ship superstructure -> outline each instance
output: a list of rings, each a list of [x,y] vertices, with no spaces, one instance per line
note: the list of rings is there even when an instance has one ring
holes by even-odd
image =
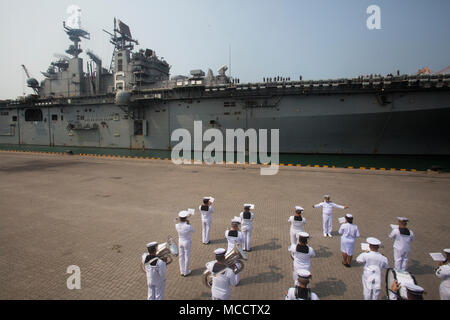
[[[177,143],[169,139],[174,129],[185,128],[192,132],[194,121],[202,121],[204,129],[215,128],[222,130],[237,128],[280,129],[280,152],[297,153],[368,154],[450,154],[450,75],[424,73],[417,75],[379,75],[361,76],[350,79],[308,80],[294,80],[279,77],[265,78],[261,82],[243,83],[227,75],[227,66],[220,67],[216,76],[210,68],[206,73],[200,69],[192,70],[190,74],[170,77],[171,66],[152,49],[133,50],[139,43],[133,38],[129,27],[121,21],[114,19],[114,30],[108,33],[114,48],[112,61],[109,68],[93,51],[86,50],[87,62],[80,58],[82,40],[90,40],[88,31],[64,26],[64,30],[72,43],[64,55],[60,53],[43,74],[44,80],[40,82],[29,77],[27,83],[36,93],[16,100],[0,101],[0,144],[60,146],[78,146],[108,148],[151,149],[169,150]]]

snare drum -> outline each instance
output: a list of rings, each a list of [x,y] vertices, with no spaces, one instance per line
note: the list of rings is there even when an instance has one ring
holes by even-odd
[[[404,299],[408,299],[407,295],[407,291],[404,285],[407,283],[413,284],[417,284],[415,277],[407,271],[402,271],[391,268],[389,268],[386,273],[386,290],[387,296],[389,300],[395,300],[396,296],[391,290],[392,284],[396,279],[401,286],[399,292],[400,296]]]

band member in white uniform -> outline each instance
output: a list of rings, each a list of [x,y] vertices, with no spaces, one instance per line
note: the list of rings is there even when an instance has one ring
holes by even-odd
[[[408,219],[404,217],[398,217],[398,228],[393,229],[389,237],[395,241],[393,246],[394,250],[394,255],[395,269],[403,271],[406,271],[408,262],[408,258],[410,250],[410,242],[414,241],[414,236],[413,232],[406,227],[407,225]]]
[[[232,220],[231,226],[231,230],[226,230],[225,232],[225,236],[228,242],[227,253],[227,254],[233,250],[236,243],[242,250],[242,246],[244,242],[244,238],[243,234],[240,230],[239,232],[240,221],[241,221],[239,217],[234,217]],[[239,284],[240,280],[240,273],[239,273],[235,275],[234,274],[235,278],[236,285]],[[240,267],[240,263],[237,263],[237,266]]]
[[[295,283],[298,277],[295,271],[299,269],[304,269],[310,271],[310,258],[315,256],[314,250],[307,244],[309,236],[309,234],[305,232],[299,232],[298,235],[298,245],[291,245],[289,250],[293,259],[293,278]]]
[[[210,201],[210,197],[204,197],[203,200],[203,204],[199,207],[200,213],[201,211],[202,227],[202,243],[205,244],[209,244],[210,242],[210,230],[212,219],[212,213],[214,213],[214,207],[213,209],[212,204]]]
[[[436,272],[437,278],[438,276],[441,280],[440,291],[440,296],[441,300],[450,300],[450,249],[443,249],[446,254],[446,261],[441,262],[439,267]]]
[[[188,276],[191,272],[190,267],[189,269],[190,263],[191,235],[191,233],[195,231],[193,227],[190,223],[187,218],[189,215],[188,211],[182,211],[178,214],[180,222],[176,224],[176,229],[178,233],[179,237],[179,256],[180,272],[181,276]]]
[[[249,210],[254,210],[254,205],[252,204],[244,204],[244,211],[240,213],[240,215],[242,226],[242,232],[244,237],[243,250],[246,251],[251,251],[251,237],[253,226],[252,226],[254,218],[254,213]]]
[[[311,278],[312,278],[311,274],[308,270],[302,269],[298,269],[300,270],[296,270],[296,275],[298,276],[297,280],[298,286],[297,284],[294,288],[290,288],[286,294],[285,300],[320,300],[316,294],[309,289],[309,283]]]
[[[388,268],[388,259],[380,253],[378,251],[379,247],[381,243],[378,239],[371,237],[366,240],[369,245],[370,251],[361,253],[356,260],[359,263],[365,263],[364,269],[362,277],[364,300],[378,300],[380,292],[381,286],[381,282],[382,270]]]
[[[163,260],[157,257],[156,254],[158,243],[156,242],[152,242],[147,244],[148,253],[144,253],[142,256],[142,268],[145,273],[147,277],[148,293],[148,300],[163,300],[164,293],[166,281],[166,261]]]
[[[333,208],[345,209],[349,208],[348,206],[344,206],[333,203],[330,199],[330,195],[324,195],[324,201],[320,203],[313,206],[313,208],[315,208],[322,207],[323,221],[323,233],[324,237],[332,237],[331,233],[332,231],[332,214]]]
[[[351,263],[354,250],[355,239],[361,236],[357,226],[353,224],[353,217],[350,213],[345,215],[346,223],[342,224],[339,230],[339,234],[341,235],[341,250],[343,259],[342,264],[347,267],[351,267]]]
[[[220,248],[214,251],[216,255],[216,261],[211,261],[206,264],[206,268],[212,273],[213,277],[211,290],[212,292],[212,300],[230,300],[230,285],[235,286],[237,285],[234,273],[231,268],[227,267],[225,264],[225,257],[226,249]]]
[[[413,283],[407,283],[403,285],[406,289],[407,295],[407,299],[404,299],[399,292],[402,285],[396,280],[395,280],[392,285],[390,291],[395,294],[391,296],[391,300],[423,300],[423,296],[424,290],[423,288]]]
[[[291,223],[290,232],[291,247],[293,244],[294,246],[298,243],[297,234],[300,232],[304,232],[304,225],[306,224],[306,220],[302,215],[302,214],[304,210],[301,206],[296,206],[295,209],[295,215],[290,217],[287,221]]]

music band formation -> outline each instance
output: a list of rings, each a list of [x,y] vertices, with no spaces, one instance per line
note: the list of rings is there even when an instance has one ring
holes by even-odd
[[[393,240],[395,268],[389,268],[388,258],[379,252],[381,241],[374,237],[370,237],[361,245],[363,252],[356,258],[356,262],[364,265],[362,276],[363,296],[365,300],[378,300],[381,290],[382,270],[387,269],[386,282],[388,300],[404,300],[423,299],[424,289],[418,285],[413,275],[406,271],[410,249],[410,244],[414,239],[414,233],[407,227],[408,219],[404,217],[397,217],[399,225],[391,225],[392,231],[388,237]],[[244,204],[244,208],[239,217],[235,216],[231,221],[231,228],[225,231],[225,237],[228,243],[227,249],[221,248],[214,249],[215,259],[206,263],[206,269],[202,278],[205,285],[211,289],[211,299],[216,300],[230,300],[231,286],[237,286],[240,281],[240,274],[244,267],[244,262],[247,258],[246,252],[251,252],[251,238],[255,216],[253,204]],[[195,231],[188,219],[196,213],[194,209],[179,211],[176,227],[178,234],[178,244],[170,237],[166,243],[151,242],[147,244],[147,253],[142,254],[142,269],[147,274],[148,300],[162,300],[164,296],[166,273],[166,266],[173,261],[171,256],[179,256],[180,276],[185,277],[191,274],[190,266],[191,234]],[[309,235],[305,230],[306,220],[302,215],[304,208],[296,205],[294,215],[288,218],[290,225],[290,245],[288,249],[293,260],[293,286],[285,292],[285,300],[319,300],[318,295],[310,290],[311,272],[311,257],[315,257],[315,251],[308,243]],[[340,225],[342,264],[350,269],[353,256],[355,240],[360,236],[358,226],[353,223],[354,217],[348,213],[344,217],[339,219]],[[441,259],[436,274],[441,280],[439,291],[442,300],[450,300],[450,249],[444,249],[445,257]],[[313,208],[322,208],[323,224],[323,236],[332,238],[332,214],[334,208],[345,209],[350,208],[332,202],[329,195],[324,195],[324,201],[313,206]],[[202,244],[210,244],[210,229],[212,220],[214,197],[204,197],[199,209],[202,222]]]

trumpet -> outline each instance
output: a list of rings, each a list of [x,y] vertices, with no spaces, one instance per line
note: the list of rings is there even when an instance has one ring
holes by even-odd
[[[244,268],[244,262],[241,260],[247,260],[246,254],[242,250],[236,243],[234,249],[228,253],[225,257],[225,265],[229,268],[233,270],[234,274],[240,273]],[[212,274],[208,269],[203,272],[203,282],[208,288],[212,287],[212,282],[214,277],[218,275],[222,274],[226,271],[224,270],[216,274]]]

